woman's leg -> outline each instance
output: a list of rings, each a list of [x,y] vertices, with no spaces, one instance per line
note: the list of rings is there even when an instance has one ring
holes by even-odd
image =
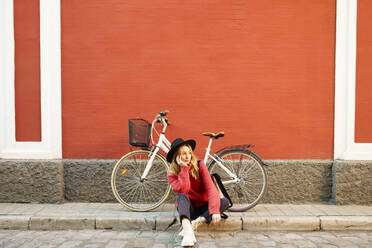
[[[191,221],[194,214],[194,209],[189,198],[186,194],[179,194],[178,198],[177,199],[177,209],[180,217],[180,221],[182,224],[182,219],[186,218]]]
[[[191,218],[193,213],[193,207],[189,198],[186,194],[180,194],[177,199],[177,207],[181,222],[183,230],[181,231],[183,238],[181,245],[184,246],[193,246],[196,241],[196,240],[192,227],[191,222]]]

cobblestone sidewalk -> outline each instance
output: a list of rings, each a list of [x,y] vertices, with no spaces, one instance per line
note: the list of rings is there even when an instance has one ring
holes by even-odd
[[[6,230],[0,230],[0,248],[58,248],[73,248],[77,247],[92,248],[160,248],[180,247],[181,240],[179,236],[174,232],[136,231],[118,231],[96,230],[68,231],[28,231]],[[346,247],[351,248],[368,248],[372,247],[372,232],[352,232],[347,232],[236,232],[198,233],[195,247],[204,248],[220,248],[224,247],[235,248],[265,248],[269,247],[292,248],[342,248]]]

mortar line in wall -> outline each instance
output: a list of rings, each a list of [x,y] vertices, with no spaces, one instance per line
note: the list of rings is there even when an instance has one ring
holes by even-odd
[[[330,203],[332,204],[336,204],[336,193],[337,175],[337,160],[333,160],[331,172],[331,183],[332,185],[331,190],[331,194]]]

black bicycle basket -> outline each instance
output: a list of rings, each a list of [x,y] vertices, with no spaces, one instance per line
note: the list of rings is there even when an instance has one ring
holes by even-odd
[[[137,118],[135,119],[128,119],[129,129],[129,141],[130,145],[137,147],[148,147],[150,142],[151,124],[147,121],[143,119]]]

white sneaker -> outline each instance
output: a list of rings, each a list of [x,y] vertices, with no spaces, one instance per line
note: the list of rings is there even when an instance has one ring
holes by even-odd
[[[182,229],[179,233],[178,235],[183,237],[184,235],[184,230]],[[193,238],[194,243],[196,243],[197,239],[196,241],[196,238],[194,233]]]
[[[192,229],[195,231],[197,231],[197,228],[201,225],[205,223],[206,223],[206,219],[203,217],[199,217],[191,222],[192,226]]]
[[[198,218],[192,221],[191,222],[192,227],[193,231],[197,231],[197,228],[201,225],[205,223],[206,223],[206,219],[203,217],[198,217]],[[184,231],[183,229],[180,231],[178,235],[180,236],[184,236]],[[195,241],[196,243],[196,238]],[[180,227],[182,228],[182,226]]]
[[[194,244],[195,242],[196,244],[196,239],[194,233],[192,233],[187,235],[186,235],[183,237],[181,245],[184,246],[193,246]]]
[[[184,246],[193,246],[196,241],[196,236],[195,238],[194,232],[192,228],[192,226],[189,220],[188,219],[184,219],[183,221],[182,219],[183,235],[183,239],[181,245]]]

